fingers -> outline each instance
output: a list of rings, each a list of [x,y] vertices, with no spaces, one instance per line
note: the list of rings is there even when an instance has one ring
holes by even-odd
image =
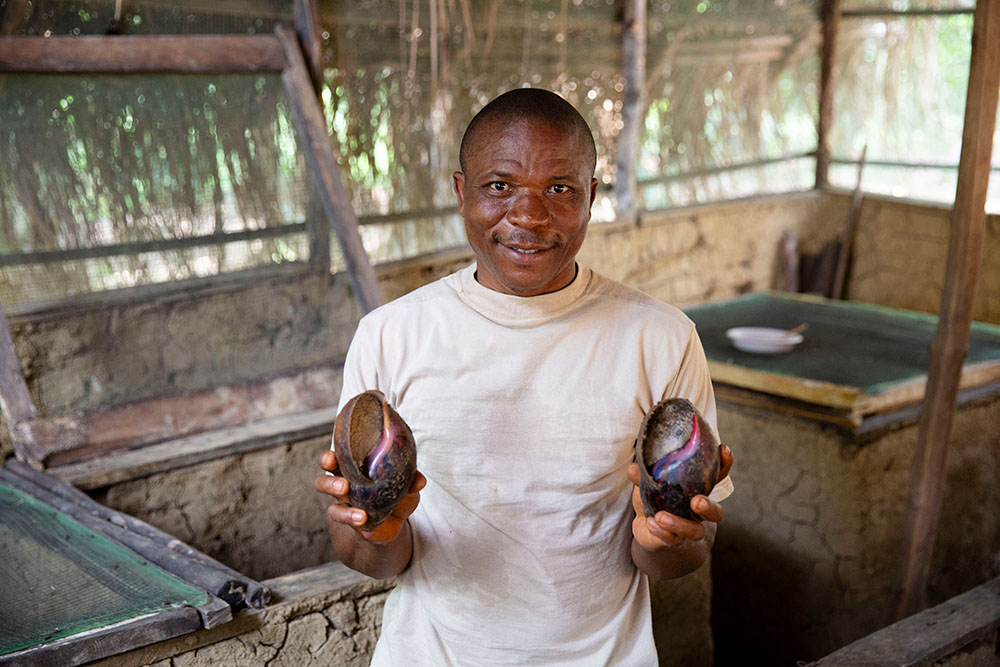
[[[400,501],[389,516],[372,531],[363,531],[359,528],[367,522],[367,513],[363,510],[352,506],[348,494],[350,486],[348,480],[343,477],[327,474],[318,475],[314,483],[315,490],[330,496],[334,499],[326,509],[325,520],[328,530],[334,530],[337,525],[345,525],[354,528],[364,539],[374,542],[390,542],[398,537],[406,520],[419,505],[419,493],[426,486],[427,480],[418,470],[408,492]],[[320,457],[320,467],[328,473],[337,473],[338,467],[334,452],[326,451]]]
[[[335,472],[338,468],[338,463],[335,454],[332,450],[327,450],[321,455],[320,464],[321,468],[329,472]]]
[[[719,479],[720,481],[728,475],[733,463],[733,457],[731,449],[722,443],[719,447],[720,459],[721,463]]]

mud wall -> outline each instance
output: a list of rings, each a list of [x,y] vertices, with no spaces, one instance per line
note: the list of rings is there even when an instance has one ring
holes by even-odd
[[[721,664],[729,664],[745,654],[767,656],[771,665],[816,659],[892,622],[892,596],[899,577],[910,478],[917,428],[914,423],[885,433],[866,443],[856,443],[833,427],[759,408],[750,408],[719,401],[720,431],[735,453],[733,477],[738,492],[728,501],[713,553],[713,627],[719,639],[718,652]],[[1000,549],[1000,489],[995,481],[1000,478],[1000,397],[964,406],[956,413],[949,448],[943,506],[931,569],[929,594],[932,605],[971,588],[992,577],[992,561]]]
[[[950,208],[878,197],[868,196],[864,200],[858,225],[846,298],[894,307],[938,313],[944,281],[950,231]],[[986,217],[982,265],[973,311],[973,319],[1000,324],[1000,215],[993,214]],[[828,195],[831,210],[847,206],[848,197],[844,195]]]

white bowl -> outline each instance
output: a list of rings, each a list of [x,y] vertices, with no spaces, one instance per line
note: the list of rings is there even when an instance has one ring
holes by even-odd
[[[804,340],[801,333],[792,333],[783,329],[760,327],[737,327],[726,330],[726,335],[735,348],[745,352],[761,354],[775,354],[788,352]]]

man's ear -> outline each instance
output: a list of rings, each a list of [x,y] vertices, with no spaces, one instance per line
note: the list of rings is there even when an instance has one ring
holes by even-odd
[[[465,175],[460,171],[453,172],[453,188],[457,196],[459,211],[460,215],[464,215],[464,195]]]
[[[596,178],[592,178],[590,192],[590,207],[592,207],[596,199],[596,195],[598,186],[598,181]]]

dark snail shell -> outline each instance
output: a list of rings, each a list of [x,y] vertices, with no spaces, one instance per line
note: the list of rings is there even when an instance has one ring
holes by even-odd
[[[654,406],[646,416],[641,426],[635,443],[636,459],[640,469],[640,492],[646,516],[652,516],[660,509],[691,520],[701,520],[690,508],[690,500],[697,494],[708,495],[718,481],[721,463],[718,444],[708,424],[692,404],[687,399],[667,399]]]
[[[387,518],[412,485],[416,472],[416,445],[410,428],[388,403],[382,393],[377,391],[365,391],[347,402],[336,418],[334,430],[334,448],[340,473],[349,483],[348,497],[353,506],[367,511],[367,520],[361,530],[371,531]]]

